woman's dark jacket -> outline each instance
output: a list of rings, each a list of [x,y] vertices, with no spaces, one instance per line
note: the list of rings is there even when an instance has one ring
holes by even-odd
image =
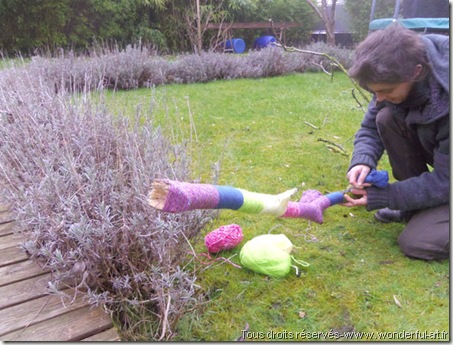
[[[449,119],[449,37],[432,34],[421,36],[425,45],[432,70],[430,77],[415,90],[418,94],[402,105],[382,104],[376,104],[374,96],[369,105],[360,129],[356,133],[354,144],[354,150],[349,169],[357,165],[365,165],[375,169],[384,151],[384,148],[376,127],[376,115],[383,106],[394,106],[395,113],[402,112],[407,125],[416,131],[420,142],[432,157],[433,162],[431,171],[423,173],[419,176],[392,183],[384,188],[371,187],[367,189],[367,211],[387,207],[391,209],[406,211],[424,209],[449,203],[449,174],[450,168],[449,145],[449,132],[450,128]]]

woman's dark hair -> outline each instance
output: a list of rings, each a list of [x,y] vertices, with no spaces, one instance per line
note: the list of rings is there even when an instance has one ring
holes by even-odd
[[[348,70],[348,75],[359,83],[359,85],[367,89],[367,85],[373,83],[385,83],[394,84],[414,80],[414,75],[415,69],[418,64],[422,65],[422,74],[416,79],[422,79],[430,70],[429,63],[424,45],[419,33],[410,30],[403,27],[397,23],[393,23],[383,30],[379,30],[372,33],[362,42],[358,45],[355,51],[352,67]]]

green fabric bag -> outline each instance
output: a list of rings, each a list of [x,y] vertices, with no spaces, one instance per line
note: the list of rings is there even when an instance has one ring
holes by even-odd
[[[303,266],[309,266],[309,264],[303,261],[297,260],[290,254],[293,248],[291,241],[284,234],[266,234],[255,237],[244,244],[240,252],[240,260],[242,265],[256,272],[267,275],[271,277],[280,278],[285,277],[290,271],[293,266],[296,270],[296,274],[299,275],[297,266],[292,265],[292,260]]]

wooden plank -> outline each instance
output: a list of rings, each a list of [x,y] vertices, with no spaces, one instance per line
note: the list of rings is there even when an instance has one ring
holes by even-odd
[[[97,341],[121,341],[121,339],[117,331],[114,327],[111,328],[104,331],[89,337],[82,339],[82,341],[88,341],[92,342]]]
[[[8,211],[9,207],[7,204],[0,202],[0,212],[3,212]]]
[[[72,303],[69,298],[64,298],[66,305],[63,304],[63,300],[58,296],[54,295],[49,295],[1,310],[0,321],[0,336],[38,323],[43,321],[48,320],[66,313],[86,306],[87,302],[80,293]]]
[[[0,267],[0,287],[9,284],[23,280],[41,275],[49,272],[48,268],[45,270],[40,267],[34,262],[30,260],[26,260],[15,264],[2,267]]]
[[[19,263],[28,259],[28,255],[24,251],[17,247],[12,247],[1,250],[0,251],[0,275],[3,273],[2,269],[4,266],[13,265]],[[0,283],[2,279],[2,277],[1,276],[0,279]]]
[[[112,322],[109,315],[99,308],[90,309],[90,305],[64,314],[58,317],[41,322],[4,335],[0,336],[0,341],[79,341],[86,338],[103,331],[112,327]]]
[[[8,235],[0,237],[0,252],[4,249],[14,247],[14,248],[18,248],[18,243],[20,242],[20,238],[17,235],[11,234]]]
[[[14,222],[10,222],[6,223],[0,224],[0,236],[3,236],[8,235],[13,233],[13,230]]]
[[[47,294],[46,290],[48,283],[51,279],[51,274],[47,273],[42,275],[25,280],[10,284],[0,287],[0,314],[2,309],[26,302],[30,300],[45,296]]]
[[[14,220],[10,212],[0,212],[0,224],[11,222]]]
[[[0,204],[0,341],[16,340],[59,341],[76,341],[84,339],[86,341],[121,341],[118,333],[114,327],[111,318],[100,308],[91,308],[83,298],[84,294],[80,292],[73,301],[68,300],[65,305],[59,296],[46,294],[46,289],[51,277],[50,270],[41,268],[37,263],[30,260],[24,250],[19,247],[20,237],[13,232],[14,220],[10,213],[5,205]],[[67,289],[68,294],[73,294],[73,290]]]

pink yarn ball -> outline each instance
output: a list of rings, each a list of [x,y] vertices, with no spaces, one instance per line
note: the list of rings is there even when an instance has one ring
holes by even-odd
[[[229,225],[221,226],[221,227],[207,234],[204,239],[207,248],[209,253],[216,253],[223,250],[227,250],[231,249],[235,247],[242,241],[243,237],[241,226],[234,224]]]

